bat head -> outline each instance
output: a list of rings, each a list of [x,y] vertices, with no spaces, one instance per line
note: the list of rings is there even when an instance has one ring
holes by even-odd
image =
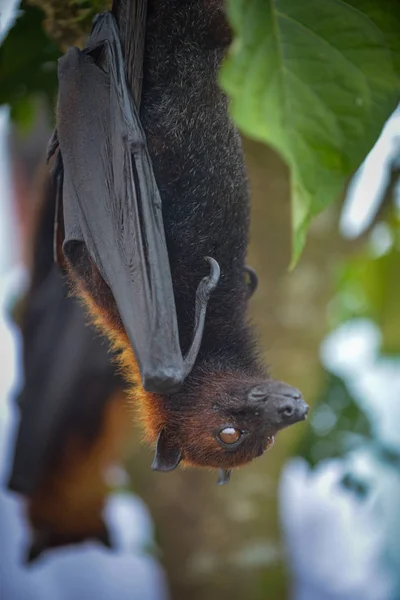
[[[230,469],[246,464],[273,446],[276,434],[282,429],[305,419],[309,408],[299,391],[285,383],[271,379],[260,381],[252,379],[244,379],[235,374],[213,375],[211,378],[191,376],[178,394],[164,398],[159,396],[158,431],[156,453],[152,467],[154,470],[169,471],[177,467],[180,462],[186,465],[216,468],[221,469],[219,484],[228,481]]]

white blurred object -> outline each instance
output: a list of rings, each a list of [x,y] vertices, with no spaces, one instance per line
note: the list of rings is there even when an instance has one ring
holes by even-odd
[[[11,26],[12,26],[17,14],[16,10],[21,0],[0,0],[0,44],[6,35]]]
[[[9,159],[6,150],[6,139],[8,132],[9,120],[8,122],[9,113],[8,109],[4,107],[0,107],[0,206],[1,210],[0,229],[1,250],[0,257],[0,276],[3,276],[7,268],[15,258],[18,252],[16,234],[17,228],[14,220],[15,218],[11,206],[11,197],[12,197]]]
[[[8,133],[9,119],[9,108],[3,105],[0,109],[0,204],[1,211],[0,226],[1,253],[0,254],[0,275],[2,275],[17,253],[15,234],[16,229],[13,222],[14,218],[11,208],[11,185],[9,159],[7,154],[6,139]],[[17,16],[16,9],[20,0],[0,0],[0,45]]]
[[[301,459],[296,459],[287,464],[282,474],[279,492],[281,521],[285,539],[289,565],[293,577],[292,600],[394,600],[395,580],[387,567],[385,547],[387,540],[387,521],[381,511],[379,500],[387,491],[387,487],[374,486],[374,495],[361,500],[355,493],[341,485],[341,481],[348,472],[349,466],[344,460],[326,461],[313,470]],[[364,456],[361,461],[371,478],[375,472],[371,461]]]
[[[375,437],[386,446],[400,452],[400,371],[398,359],[379,356],[380,331],[378,327],[370,321],[362,319],[355,319],[340,326],[326,338],[321,349],[322,360],[328,370],[343,378],[357,403],[370,419],[372,431]]]
[[[400,473],[396,461],[389,462],[383,453],[387,450],[400,454],[400,374],[398,361],[379,356],[380,331],[372,322],[364,319],[355,319],[340,326],[326,338],[321,348],[321,358],[326,368],[344,380],[356,402],[369,418],[374,442],[350,453],[343,459],[325,461],[313,470],[301,458],[287,464],[282,475],[280,487],[280,508],[290,567],[293,575],[293,587],[292,600],[397,600],[400,587],[400,515],[398,504],[400,493]],[[367,485],[368,492],[363,499],[339,483],[349,474],[355,480]]]
[[[129,512],[124,515],[123,530],[120,522],[114,531],[113,522],[120,509],[118,494],[109,501],[110,514],[106,518],[114,539],[127,530],[131,532],[131,541],[129,548],[121,548],[121,544],[113,551],[104,548],[96,542],[87,542],[81,545],[55,549],[47,553],[31,566],[25,567],[21,562],[28,539],[28,532],[23,516],[23,502],[17,496],[2,489],[0,493],[0,598],[7,600],[78,600],[92,598],[98,600],[164,600],[168,597],[165,578],[161,568],[153,558],[146,555],[135,546],[135,530],[141,528],[142,511],[136,512],[134,498]],[[126,497],[122,502],[126,506]]]
[[[389,178],[390,161],[399,155],[400,143],[400,108],[398,107],[387,122],[378,140],[353,178],[349,186],[346,199],[342,213],[340,227],[341,231],[345,237],[354,238],[360,235],[371,223],[379,207],[381,199]]]
[[[118,548],[130,553],[145,553],[153,541],[154,531],[152,522],[147,508],[145,504],[139,497],[127,492],[121,492],[110,495],[105,511],[105,517],[108,524],[112,543]]]

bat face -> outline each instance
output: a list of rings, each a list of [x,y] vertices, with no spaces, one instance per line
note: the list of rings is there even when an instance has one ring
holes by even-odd
[[[229,469],[242,465],[261,455],[274,444],[275,435],[282,429],[306,418],[308,407],[298,390],[282,382],[270,379],[265,381],[240,380],[234,375],[225,375],[218,380],[214,374],[213,379],[202,379],[203,383],[197,386],[195,381],[190,390],[186,390],[186,398],[181,398],[185,393],[185,388],[178,394],[180,398],[169,399],[169,406],[176,403],[178,410],[175,414],[161,408],[161,423],[153,469],[167,471],[174,469],[181,462],[189,465]],[[203,381],[213,382],[206,391]],[[196,404],[193,403],[192,394],[197,397]],[[195,406],[194,410],[190,410],[190,405]]]

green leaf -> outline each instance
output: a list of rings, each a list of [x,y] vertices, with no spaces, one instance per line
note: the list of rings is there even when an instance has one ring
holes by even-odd
[[[396,106],[400,96],[400,1],[391,0],[228,0],[228,10],[236,36],[221,73],[221,83],[231,98],[231,114],[241,130],[250,137],[266,142],[277,150],[288,164],[291,172],[293,242],[292,265],[298,260],[305,242],[307,229],[312,219],[340,195],[348,179],[360,164],[375,142],[385,122]]]

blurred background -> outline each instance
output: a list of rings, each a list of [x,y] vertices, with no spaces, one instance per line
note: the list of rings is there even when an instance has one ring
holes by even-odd
[[[294,271],[290,273],[290,206],[288,172],[280,157],[263,145],[244,139],[252,190],[251,242],[248,262],[259,274],[259,287],[251,302],[251,313],[273,376],[300,388],[312,408],[308,421],[281,433],[273,450],[234,475],[229,486],[217,487],[214,474],[197,470],[179,470],[166,475],[151,472],[152,452],[140,442],[141,432],[133,428],[121,471],[107,509],[119,545],[116,554],[93,543],[52,551],[29,568],[21,564],[21,551],[27,535],[22,499],[6,489],[17,419],[15,398],[23,380],[20,335],[12,317],[29,280],[29,242],[42,189],[46,147],[53,124],[57,58],[61,51],[44,32],[42,12],[29,5],[15,25],[17,2],[1,0],[1,39],[9,32],[0,66],[0,297],[1,305],[0,346],[0,446],[1,450],[0,531],[0,597],[6,599],[45,598],[122,598],[190,600],[274,599],[317,600],[399,600],[400,592],[400,109],[391,116],[378,141],[340,199],[315,220],[310,230],[306,250]]]

